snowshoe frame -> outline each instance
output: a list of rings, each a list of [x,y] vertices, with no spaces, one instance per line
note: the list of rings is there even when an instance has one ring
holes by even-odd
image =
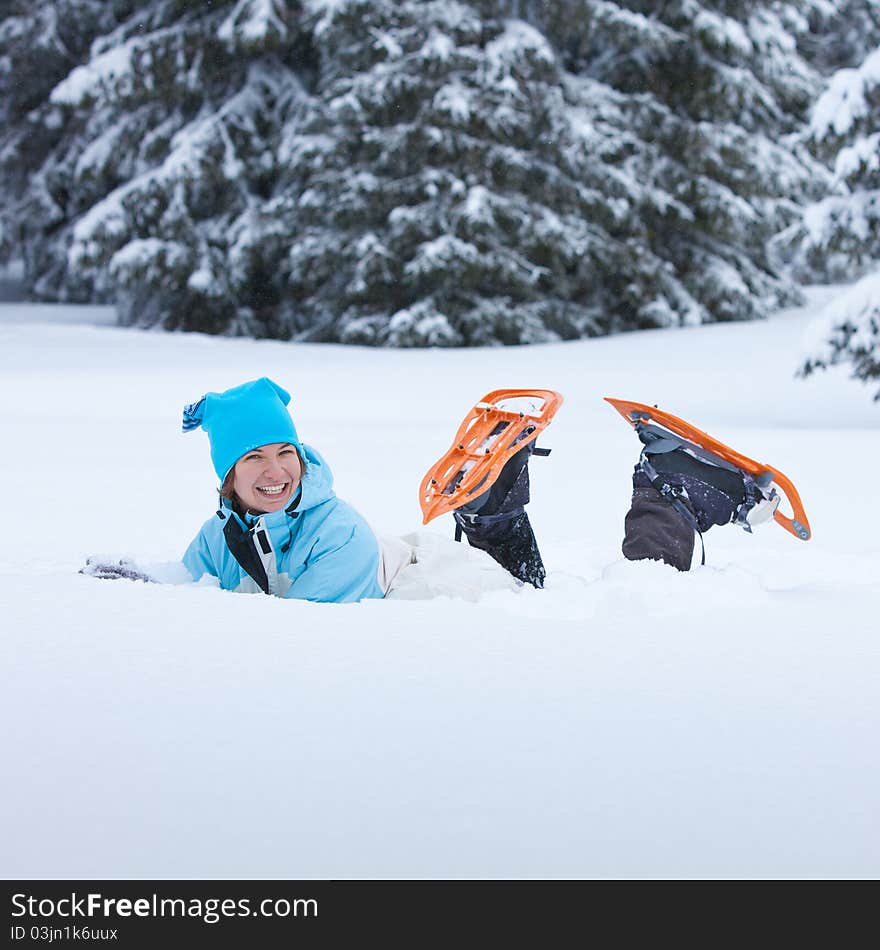
[[[791,480],[775,467],[758,462],[740,453],[684,420],[658,408],[632,401],[604,397],[637,432],[645,425],[649,423],[666,428],[670,433],[698,446],[705,451],[749,474],[762,486],[772,481],[784,494],[792,510],[792,517],[788,517],[777,508],[773,515],[774,520],[795,537],[805,541],[811,538],[812,534],[808,519],[798,492]]]
[[[491,488],[508,459],[525,446],[534,441],[550,422],[563,401],[562,395],[552,390],[536,389],[498,389],[487,394],[468,412],[457,431],[451,447],[427,472],[420,485],[419,498],[425,524],[443,514],[454,510]],[[527,399],[540,401],[540,409],[521,411],[503,408],[504,401]]]

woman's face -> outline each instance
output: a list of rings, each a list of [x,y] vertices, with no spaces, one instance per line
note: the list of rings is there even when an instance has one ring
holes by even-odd
[[[286,507],[300,484],[302,469],[296,449],[290,443],[275,443],[262,446],[247,453],[235,464],[233,471],[233,490],[245,507],[253,513],[265,513],[277,511]]]

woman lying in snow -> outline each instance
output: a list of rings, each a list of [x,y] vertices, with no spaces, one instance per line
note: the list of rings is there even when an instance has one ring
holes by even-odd
[[[491,489],[454,513],[473,550],[424,532],[402,538],[378,538],[358,512],[335,495],[331,470],[317,450],[301,441],[287,407],[290,394],[266,377],[220,393],[210,393],[184,410],[183,431],[203,428],[209,437],[212,461],[221,485],[219,508],[188,547],[180,564],[140,566],[128,561],[108,562],[90,558],[83,572],[102,578],[125,578],[177,583],[213,578],[224,590],[273,594],[282,597],[337,603],[384,597],[428,597],[443,593],[467,594],[528,583],[542,587],[545,571],[524,506],[528,501],[528,460],[534,446],[528,445],[511,457]]]
[[[131,562],[90,559],[82,572],[101,578],[125,578],[177,583],[213,579],[223,590],[264,593],[311,601],[340,603],[387,597],[421,598],[446,593],[467,597],[484,591],[527,584],[542,588],[546,571],[524,506],[529,502],[529,459],[535,448],[533,440],[510,457],[490,489],[452,512],[471,548],[425,533],[399,538],[378,538],[358,511],[335,496],[330,468],[316,449],[301,442],[288,409],[289,393],[265,377],[219,393],[210,393],[184,410],[183,431],[203,428],[209,437],[212,461],[221,485],[219,509],[201,528],[179,563],[142,568]],[[629,559],[659,559],[681,570],[690,569],[696,530],[731,522],[755,524],[771,515],[774,504],[749,492],[741,474],[699,460],[682,448],[642,458],[634,471],[632,505],[626,517],[623,553]]]

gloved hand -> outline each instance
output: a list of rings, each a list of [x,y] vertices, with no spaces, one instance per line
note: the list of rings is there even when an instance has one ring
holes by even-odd
[[[79,573],[101,579],[125,579],[136,581],[152,582],[153,578],[139,569],[134,562],[123,558],[115,560],[104,559],[96,557],[89,557]]]

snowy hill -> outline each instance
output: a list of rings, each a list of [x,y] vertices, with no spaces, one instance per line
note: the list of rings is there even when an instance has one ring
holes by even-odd
[[[802,382],[792,379],[812,310],[788,311],[765,323],[651,331],[569,344],[456,351],[381,351],[126,330],[105,326],[107,311],[13,305],[0,307],[0,486],[9,504],[0,552],[4,720],[3,875],[9,877],[328,877],[875,876],[880,868],[878,731],[880,658],[876,627],[880,545],[873,475],[880,463],[880,414],[864,389],[838,368]],[[180,407],[201,395],[266,373],[290,389],[299,432],[331,461],[339,492],[385,534],[418,528],[417,480],[448,443],[468,405],[495,386],[558,388],[567,400],[542,443],[554,449],[550,460],[534,460],[531,516],[549,571],[547,590],[487,594],[474,604],[458,598],[332,606],[229,594],[213,589],[98,581],[76,573],[87,555],[105,552],[151,560],[175,559],[213,509],[214,485],[205,438],[179,433]],[[657,403],[792,476],[803,496],[815,537],[805,545],[771,524],[749,536],[731,527],[707,534],[708,566],[684,575],[658,564],[624,562],[619,547],[638,441],[602,398],[606,394]],[[429,529],[452,534],[448,515]]]

